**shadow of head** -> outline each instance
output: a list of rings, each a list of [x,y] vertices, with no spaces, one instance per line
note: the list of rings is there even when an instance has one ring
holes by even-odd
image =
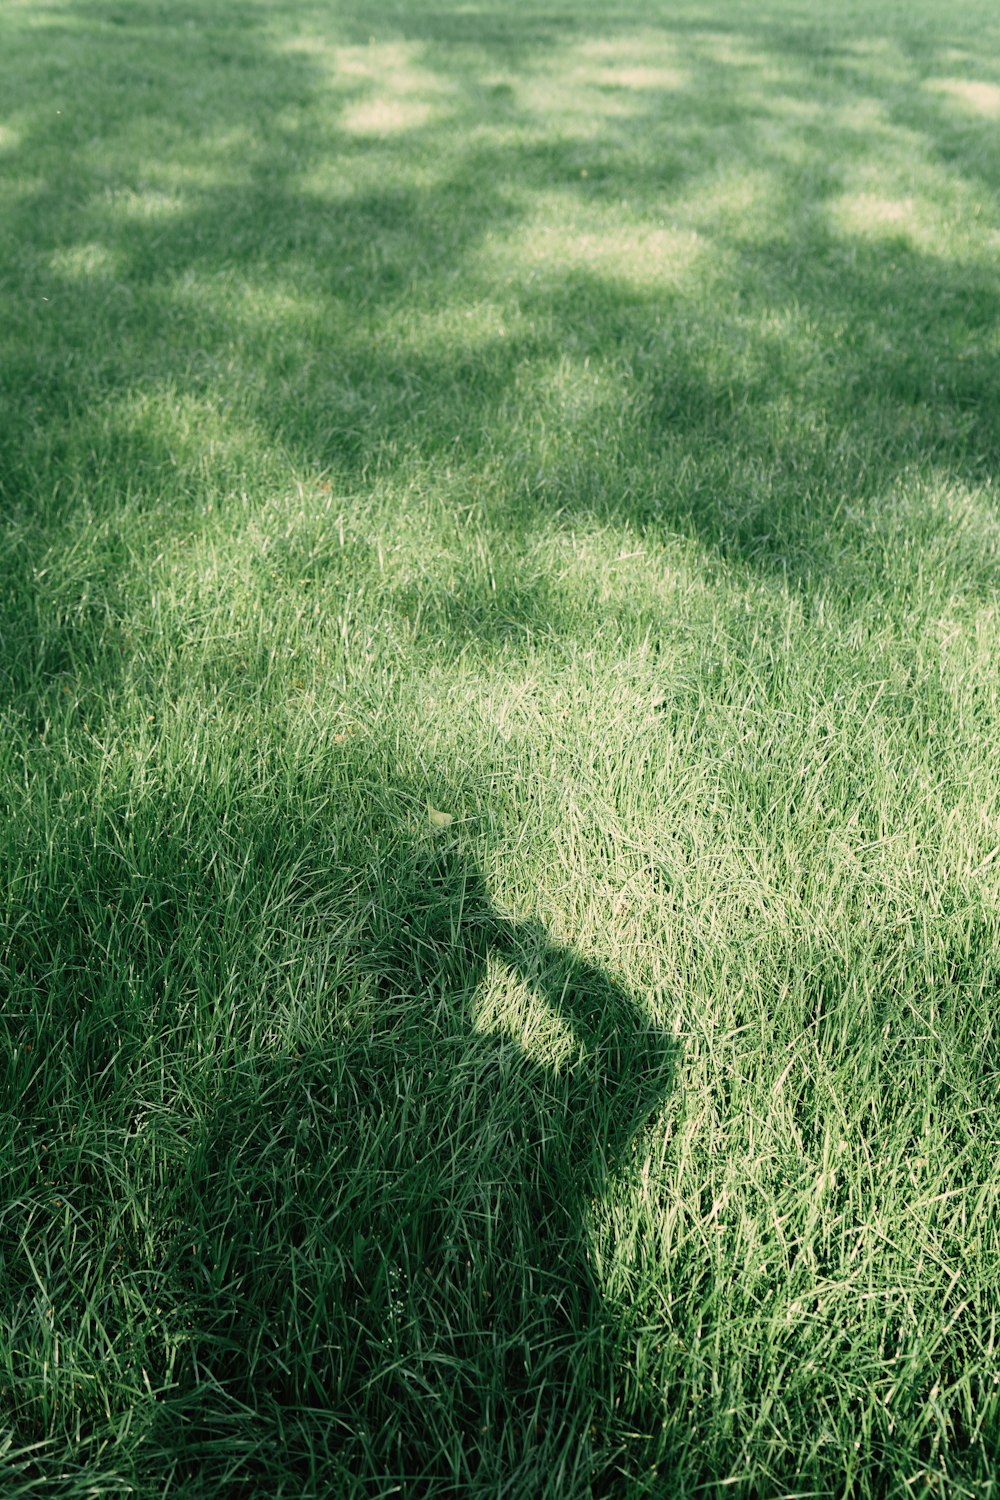
[[[467,1084],[475,1076],[488,1101],[487,1114],[507,1117],[509,1138],[523,1141],[550,1173],[570,1172],[579,1190],[596,1191],[601,1178],[616,1167],[633,1136],[668,1089],[675,1043],[653,1024],[637,998],[604,968],[552,939],[537,918],[514,920],[494,906],[476,861],[455,838],[416,839],[380,877],[380,890],[372,896],[366,961],[394,1024],[376,1045],[392,1049],[393,1040],[423,1043],[445,1074],[457,1063]],[[487,1030],[479,1025],[477,1000],[485,986],[508,996],[512,987],[530,1001],[513,1024],[506,1024],[495,1006],[496,1023]],[[546,1038],[558,1038],[546,1057]],[[391,1052],[390,1072],[401,1055]]]
[[[356,1012],[292,1060],[260,1065],[251,1102],[243,1082],[216,1115],[191,1197],[197,1222],[184,1231],[217,1280],[214,1294],[197,1275],[191,1285],[201,1327],[213,1330],[198,1351],[222,1389],[257,1408],[263,1399],[286,1410],[317,1401],[350,1424],[363,1448],[381,1452],[390,1434],[407,1472],[433,1471],[450,1445],[498,1418],[522,1432],[526,1455],[535,1448],[529,1413],[585,1456],[589,1418],[614,1341],[590,1254],[590,1214],[596,1198],[669,1088],[676,1050],[621,982],[549,936],[540,921],[512,919],[496,909],[474,857],[453,836],[417,835],[380,851],[359,883],[350,970],[359,1000]],[[483,1030],[476,1014],[485,989],[507,984],[545,1009],[563,1040],[557,1058],[548,1057],[515,1027]],[[245,1139],[251,1114],[260,1128],[255,1145]],[[256,1349],[251,1391],[245,1350]]]

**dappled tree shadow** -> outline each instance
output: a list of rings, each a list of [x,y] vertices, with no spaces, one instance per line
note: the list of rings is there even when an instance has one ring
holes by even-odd
[[[992,267],[941,259],[901,225],[893,250],[835,221],[846,169],[901,132],[967,182],[996,186],[982,136],[990,122],[947,112],[948,95],[918,85],[947,69],[947,39],[918,26],[886,63],[874,20],[837,39],[807,21],[746,21],[726,31],[697,12],[670,14],[655,32],[676,54],[677,87],[621,81],[615,48],[652,34],[648,11],[602,17],[593,56],[578,43],[586,21],[568,16],[380,10],[357,17],[302,7],[289,44],[259,8],[247,6],[240,45],[218,43],[200,16],[92,1],[71,11],[74,46],[86,19],[97,50],[168,36],[183,39],[193,120],[177,95],[166,142],[189,165],[172,192],[158,184],[155,158],[114,180],[95,171],[92,139],[133,127],[141,140],[164,86],[154,57],[118,96],[114,119],[57,123],[37,109],[22,112],[25,140],[61,142],[58,171],[23,196],[9,234],[35,250],[16,278],[32,297],[50,297],[53,331],[12,353],[10,416],[0,437],[0,480],[8,509],[46,472],[75,468],[82,490],[123,450],[152,504],[159,476],[183,462],[166,438],[145,433],[124,398],[139,387],[219,409],[220,389],[232,386],[233,417],[257,445],[277,445],[296,464],[328,471],[345,494],[414,453],[432,464],[506,440],[511,406],[554,359],[621,358],[620,406],[634,451],[663,452],[665,468],[654,493],[615,482],[606,458],[597,483],[586,483],[589,412],[563,418],[564,453],[583,448],[564,476],[523,444],[524,493],[540,513],[588,508],[656,530],[688,530],[710,549],[808,588],[855,585],[851,532],[824,549],[820,535],[922,462],[973,485],[996,472],[998,377],[990,343],[1000,304]],[[729,218],[703,214],[702,239],[724,266],[714,330],[700,328],[684,287],[615,263],[520,266],[515,237],[547,193],[667,225],[677,200],[713,186],[725,164],[765,183],[765,201]],[[463,344],[458,330],[423,340],[407,321],[448,309],[453,279],[498,236],[511,236],[513,261],[492,289],[486,261],[479,283],[520,311],[519,328]],[[502,81],[557,77],[560,68],[610,110],[578,133],[546,131],[530,100]],[[386,77],[409,67],[435,107],[397,134],[349,128],[350,110]],[[214,304],[213,278],[235,275],[246,279],[245,316]],[[64,414],[75,441],[33,429],[38,406]],[[665,138],[656,166],[635,144],[648,124]],[[335,90],[344,101],[340,128],[312,107]],[[800,137],[774,131],[782,109],[802,112]],[[56,42],[71,13],[53,5],[49,33]],[[87,403],[103,408],[87,456]],[[217,95],[217,133],[197,142]],[[924,349],[912,349],[914,317],[928,330]],[[368,64],[363,52],[372,36],[386,43]],[[703,471],[703,482],[680,482],[686,466]],[[287,313],[266,310],[272,292]],[[463,141],[463,123],[484,122]],[[725,471],[710,462],[725,447]]]

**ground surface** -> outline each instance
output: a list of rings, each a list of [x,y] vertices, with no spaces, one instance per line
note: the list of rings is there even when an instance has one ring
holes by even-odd
[[[0,1162],[0,1489],[5,1497],[176,1496],[995,1496],[1000,1468],[1000,754],[997,461],[1000,454],[1000,25],[993,4],[764,5],[285,0],[6,0],[0,15],[0,803]]]

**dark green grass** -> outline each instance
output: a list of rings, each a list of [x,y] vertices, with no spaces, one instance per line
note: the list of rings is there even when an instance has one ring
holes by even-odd
[[[0,787],[0,1122],[0,1490],[11,1497],[309,1495],[992,1497],[1000,1470],[1000,1051],[1000,788],[997,463],[1000,446],[1000,30],[992,7],[807,5],[447,6],[16,0],[0,14]]]

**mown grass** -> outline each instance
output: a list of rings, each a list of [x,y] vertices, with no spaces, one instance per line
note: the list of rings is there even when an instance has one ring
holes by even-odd
[[[3,1495],[977,1496],[995,1496],[1000,1465],[1000,1053],[1000,763],[997,463],[1000,441],[1000,27],[989,5],[842,5],[828,21],[807,3],[482,5],[10,0],[1,17],[0,197],[2,589],[0,593],[3,1172],[0,1457]]]

